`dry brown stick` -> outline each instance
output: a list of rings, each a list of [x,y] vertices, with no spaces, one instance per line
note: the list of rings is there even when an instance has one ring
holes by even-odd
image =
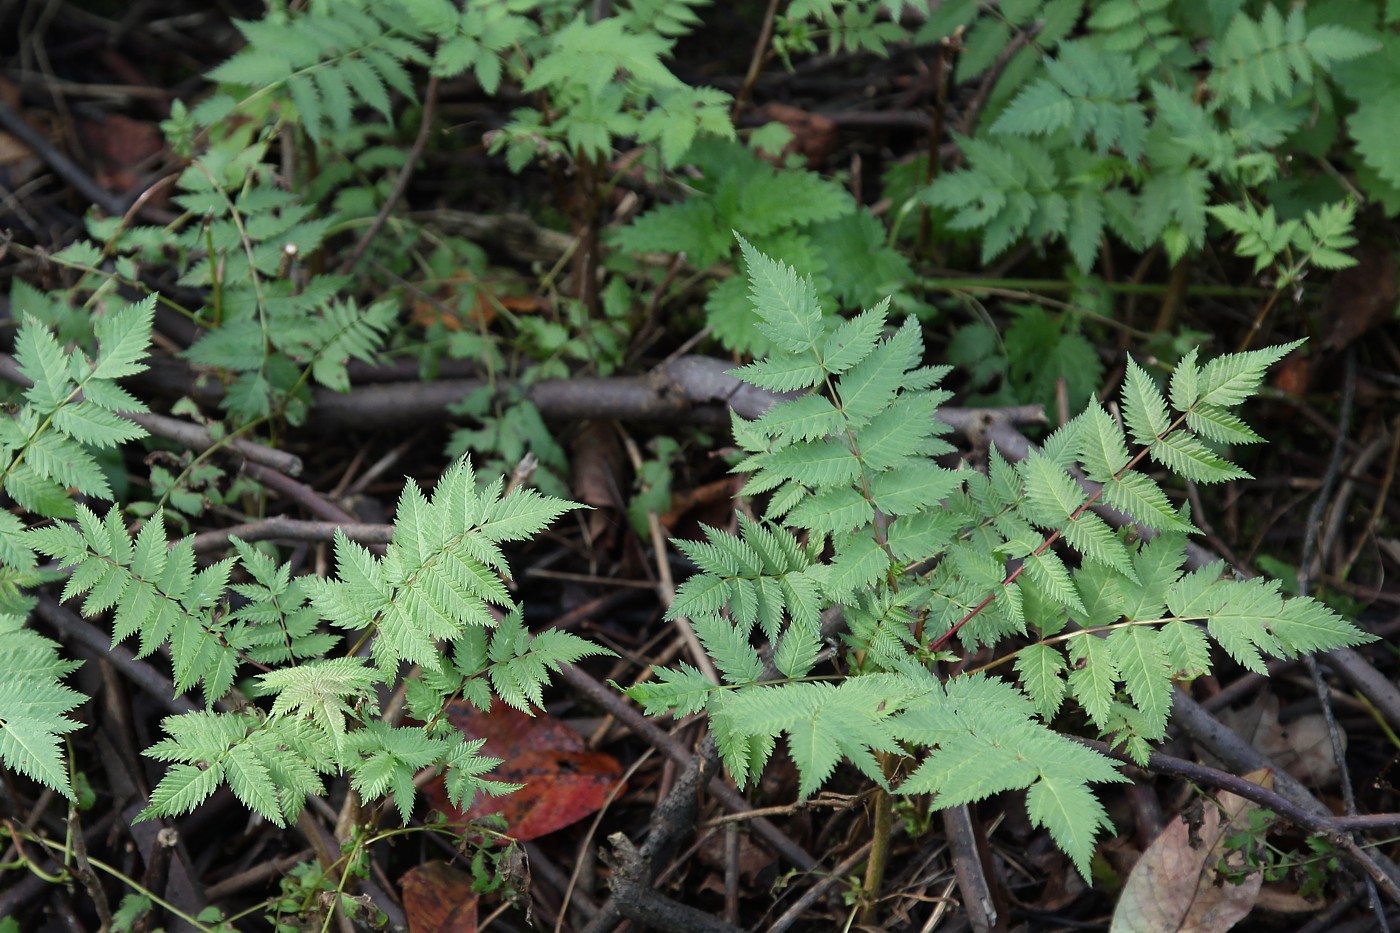
[[[329,877],[336,878],[337,867],[341,861],[340,845],[333,835],[311,814],[310,809],[302,809],[297,816],[297,826],[304,838],[309,842],[324,873]],[[354,927],[344,910],[340,909],[340,901],[337,897],[331,904],[341,933],[354,933]],[[348,866],[339,868],[341,876],[349,872]]]
[[[75,874],[86,889],[93,903],[103,930],[110,929],[112,922],[111,909],[104,889],[90,863],[84,834],[82,830],[80,811],[76,803],[71,803],[68,817],[69,839],[76,866]]]
[[[662,606],[669,612],[674,603],[677,589],[672,576],[666,550],[667,546],[666,537],[656,510],[649,509],[647,513],[648,528],[653,548],[657,571],[656,591]],[[721,683],[720,675],[696,633],[690,619],[684,616],[678,616],[673,619],[676,629],[697,668],[706,675],[713,684]],[[641,475],[642,457],[634,440],[624,432],[619,433],[635,474]]]
[[[1350,576],[1350,571],[1367,542],[1375,539],[1389,496],[1400,462],[1400,414],[1397,414],[1392,422],[1388,435],[1390,444],[1386,465],[1382,472],[1382,477],[1369,515],[1365,533],[1358,535],[1354,545],[1343,560],[1335,576],[1344,580]]]
[[[682,767],[690,766],[694,756],[672,737],[648,720],[615,691],[607,688],[575,665],[564,665],[560,670],[560,677],[619,720],[635,733]],[[818,864],[815,859],[767,819],[755,818],[752,822],[753,830],[793,865],[805,871],[814,870]],[[735,813],[746,813],[754,808],[744,798],[720,779],[716,778],[709,782],[708,789],[726,808]]]
[[[1335,506],[1334,515],[1339,522],[1347,493],[1343,490],[1333,499],[1341,469],[1354,406],[1356,377],[1356,354],[1354,345],[1346,350],[1345,380],[1338,421],[1337,434],[1320,489],[1307,517],[1305,537],[1298,569],[1298,591],[1306,595],[1309,591],[1312,560],[1324,512],[1330,504]],[[1322,710],[1338,772],[1344,807],[1348,817],[1357,815],[1355,793],[1346,759],[1343,737],[1337,725],[1328,686],[1313,655],[1306,653],[1303,657]],[[1393,900],[1400,901],[1396,879],[1391,879],[1370,862],[1362,862],[1361,866],[1376,884],[1386,890]],[[1373,912],[1381,925],[1385,926],[1385,910],[1374,885],[1368,883],[1368,894]],[[1331,547],[1324,536],[1319,562]],[[1350,833],[1341,834],[1353,848],[1357,843]],[[1366,468],[1358,464],[1353,468],[1360,473]]]
[[[119,645],[113,646],[109,637],[75,614],[64,608],[51,598],[41,594],[36,605],[35,613],[65,637],[73,639],[107,660],[140,688],[161,703],[170,713],[178,715],[195,711],[198,707],[178,693],[170,680],[146,662],[135,659],[131,651]]]
[[[679,933],[739,933],[738,929],[704,912],[661,895],[653,889],[661,875],[661,870],[679,848],[682,838],[695,832],[698,789],[714,780],[718,757],[712,737],[707,737],[671,789],[653,808],[644,842],[635,847],[623,832],[610,835],[613,874],[609,880],[612,896],[585,929],[586,933],[601,933],[611,929],[623,916],[660,929],[673,930]]]
[[[872,844],[867,842],[836,866],[832,871],[821,878],[799,897],[768,929],[768,933],[783,933],[799,920],[804,912],[832,887],[853,872],[868,857]]]
[[[1240,770],[1271,770],[1277,791],[1272,791],[1225,771],[1159,753],[1151,753],[1146,768],[1152,772],[1175,776],[1232,793],[1256,803],[1297,826],[1319,835],[1346,851],[1350,858],[1396,903],[1400,903],[1400,881],[1388,859],[1365,852],[1350,837],[1351,832],[1389,830],[1400,825],[1400,813],[1335,817],[1293,778],[1202,711],[1187,697],[1183,711],[1191,722],[1188,731],[1200,725],[1202,734],[1212,733],[1210,751],[1223,750],[1226,763]],[[1103,754],[1131,763],[1131,759],[1103,743],[1084,739],[1076,740]],[[1221,730],[1234,739],[1219,741]],[[1176,699],[1179,703],[1184,696],[1179,690]],[[1179,712],[1174,702],[1173,713]]]
[[[302,520],[283,516],[276,516],[194,535],[193,544],[196,553],[218,550],[228,545],[230,538],[236,537],[244,541],[284,540],[310,542],[328,542],[334,540],[336,533],[341,531],[348,539],[364,544],[388,544],[392,539],[394,525],[352,522]]]
[[[724,895],[724,921],[737,925],[739,919],[740,901],[740,846],[741,840],[737,823],[724,826],[724,873],[723,877]]]
[[[52,882],[40,874],[30,871],[21,880],[9,882],[8,887],[0,890],[0,918],[14,917],[27,902],[54,888]],[[105,815],[86,828],[84,839],[89,844],[96,844],[111,831],[112,824],[116,822],[119,813],[110,809]],[[53,864],[51,871],[60,871],[62,866],[52,853],[62,849],[58,844],[42,847],[44,854]],[[12,834],[12,846],[19,851],[24,851],[22,840],[25,835]],[[37,840],[43,838],[27,828],[24,834]]]
[[[782,397],[749,385],[726,373],[735,367],[729,362],[701,356],[683,356],[647,376],[600,378],[583,377],[545,380],[520,389],[523,396],[539,408],[544,417],[555,420],[611,419],[620,420],[686,421],[714,426],[729,425],[728,407],[744,418],[756,418]],[[490,384],[485,379],[459,379],[422,382],[364,385],[344,394],[316,389],[314,428],[326,432],[396,428],[449,418],[447,407]],[[983,409],[941,408],[938,419],[961,433],[994,423],[1045,424],[1043,411],[1038,405]],[[510,391],[509,383],[495,383],[502,392]]]
[[[6,104],[0,102],[0,125],[32,150],[83,197],[111,217],[123,216],[127,206],[121,199],[107,192],[86,172],[63,153],[59,151],[38,131]]]
[[[962,136],[973,136],[977,122],[990,97],[997,82],[1015,55],[1032,43],[1043,27],[1043,23],[1035,23],[1014,37],[998,55],[995,61],[987,71],[982,81],[965,109],[961,130]]]
[[[168,440],[195,451],[203,452],[212,448],[221,448],[248,460],[293,476],[299,475],[304,468],[299,456],[274,448],[240,438],[215,439],[206,428],[174,418],[152,413],[120,413],[122,417],[143,427],[153,436]]]
[[[360,524],[358,518],[334,503],[311,487],[276,471],[255,463],[246,463],[243,471],[251,478],[323,519],[342,524]]]
[[[260,863],[206,888],[206,898],[211,902],[216,902],[224,898],[264,883],[285,872],[294,866],[314,856],[314,850],[308,848],[284,857]]]
[[[736,122],[746,108],[759,78],[772,36],[778,7],[781,0],[769,0],[769,2],[741,89],[735,98],[731,114],[732,121]]]
[[[152,413],[118,412],[118,416],[143,427],[149,434],[201,452],[217,446],[229,449],[244,458],[294,476],[299,474],[303,468],[301,460],[295,455],[244,439],[214,439],[206,428],[178,419]],[[28,389],[34,384],[23,374],[14,358],[7,354],[0,354],[0,378]]]
[[[402,199],[430,135],[438,97],[439,77],[434,73],[430,77],[424,96],[419,131],[398,175],[393,188],[369,227],[339,269],[341,275],[349,274],[357,267],[372,243],[384,226],[393,210]]]
[[[999,913],[991,885],[987,877],[979,847],[983,841],[973,824],[968,807],[964,805],[944,808],[941,813],[947,842],[952,858],[957,885],[961,894],[964,912],[975,933],[986,933],[998,927]]]
[[[1258,804],[1297,826],[1325,836],[1357,831],[1385,831],[1400,827],[1400,813],[1389,813],[1348,816],[1335,816],[1323,806],[1299,801],[1282,790],[1277,779],[1279,772],[1273,774],[1276,790],[1271,790],[1228,771],[1161,753],[1153,752],[1144,768],[1154,773],[1185,779],[1197,784],[1229,792]],[[1102,742],[1081,738],[1075,740],[1103,754],[1129,764],[1135,764],[1130,757]],[[1266,761],[1257,761],[1263,767],[1270,767]]]

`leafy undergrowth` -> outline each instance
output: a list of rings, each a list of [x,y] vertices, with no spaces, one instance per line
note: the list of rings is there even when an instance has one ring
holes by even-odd
[[[795,3],[723,11],[698,0],[312,2],[223,14],[172,0],[120,24],[97,6],[64,19],[0,11],[4,242],[0,550],[0,929],[418,929],[698,929],[1295,929],[1330,910],[1359,923],[1398,905],[1392,835],[1397,799],[1396,601],[1397,267],[1392,228],[1400,203],[1392,4],[1101,0]]]

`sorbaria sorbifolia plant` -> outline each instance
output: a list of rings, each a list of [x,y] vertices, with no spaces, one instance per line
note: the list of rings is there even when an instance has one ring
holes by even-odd
[[[1312,598],[1283,599],[1275,581],[1234,579],[1218,564],[1183,573],[1190,519],[1141,468],[1147,461],[1201,484],[1245,477],[1216,448],[1262,440],[1232,411],[1255,392],[1266,368],[1293,345],[1229,355],[1201,365],[1193,352],[1177,365],[1165,393],[1132,361],[1120,401],[1126,428],[1095,402],[1016,466],[991,449],[988,473],[941,467],[933,458],[951,451],[936,413],[950,394],[936,388],[948,369],[923,365],[923,342],[915,321],[891,329],[882,304],[834,327],[825,326],[814,283],[743,243],[754,305],[772,352],[735,372],[744,382],[791,396],[754,421],[733,418],[745,494],[764,504],[761,519],[740,518],[738,535],[707,528],[705,541],[675,541],[700,569],[679,590],[670,615],[689,619],[724,679],[719,685],[685,664],[627,691],[650,712],[707,713],[725,762],[740,784],[755,782],[784,734],[806,796],[817,790],[843,760],[894,794],[931,794],[933,807],[951,807],[1007,790],[1025,790],[1030,819],[1046,829],[1087,877],[1096,834],[1110,823],[1091,785],[1124,780],[1115,763],[1055,729],[1057,717],[1071,700],[1099,733],[1144,761],[1151,742],[1165,736],[1174,681],[1209,672],[1211,639],[1249,670],[1264,672],[1263,654],[1283,657],[1361,643],[1369,637]],[[1113,529],[1092,507],[1102,501],[1154,532],[1150,537]],[[829,609],[841,612],[840,651],[827,651],[821,621]],[[998,660],[979,670],[963,670],[959,658],[985,644]],[[1075,478],[1075,470],[1102,488],[1090,495]]]

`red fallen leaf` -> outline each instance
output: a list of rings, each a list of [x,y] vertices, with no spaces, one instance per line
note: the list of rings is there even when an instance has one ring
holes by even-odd
[[[404,911],[411,933],[476,933],[478,926],[478,896],[472,889],[472,880],[469,875],[443,862],[429,862],[409,870],[400,879]]]
[[[84,121],[79,125],[84,141],[95,164],[94,176],[98,184],[110,191],[126,192],[142,182],[142,174],[156,168],[165,149],[164,137],[156,124],[132,119],[119,114],[108,114],[97,120]]]
[[[544,713],[532,718],[496,700],[490,714],[484,714],[462,700],[448,706],[448,720],[468,738],[486,738],[482,754],[500,758],[504,762],[490,776],[493,780],[525,784],[524,789],[502,797],[479,797],[465,813],[450,804],[441,776],[429,784],[424,792],[431,806],[447,815],[449,822],[467,822],[491,814],[499,814],[507,820],[511,837],[527,842],[572,824],[598,811],[621,779],[622,765],[610,755],[588,750],[582,737],[573,729]]]

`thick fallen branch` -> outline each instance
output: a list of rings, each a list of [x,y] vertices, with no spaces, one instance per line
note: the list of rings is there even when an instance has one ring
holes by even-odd
[[[1392,862],[1365,852],[1351,837],[1352,832],[1391,830],[1400,825],[1400,814],[1395,813],[1358,816],[1333,816],[1304,789],[1301,800],[1295,787],[1288,793],[1277,793],[1233,774],[1193,762],[1154,752],[1148,759],[1147,770],[1155,773],[1180,777],[1197,784],[1224,790],[1258,804],[1296,826],[1323,837],[1343,851],[1352,862],[1362,869],[1393,902],[1400,903],[1400,891]],[[1081,743],[1104,754],[1132,764],[1130,759],[1101,742],[1079,739]],[[1276,784],[1283,778],[1300,788],[1291,777],[1260,755],[1256,763],[1271,769]],[[1184,696],[1178,693],[1176,698],[1178,705]],[[1187,698],[1190,707],[1199,708]],[[1179,710],[1174,703],[1174,714]]]
[[[745,418],[757,418],[782,396],[751,386],[728,374],[734,364],[703,356],[682,356],[644,376],[603,378],[584,377],[544,380],[525,388],[498,381],[495,386],[503,399],[517,393],[538,407],[545,418],[558,421],[596,419],[678,421],[715,426],[728,425],[730,410]],[[484,379],[447,380],[363,386],[344,394],[317,389],[312,426],[321,431],[394,428],[450,419],[447,408],[490,384]],[[937,417],[964,435],[1001,425],[1045,424],[1043,409],[1035,405],[985,409],[944,408]]]
[[[1343,840],[1338,843],[1392,901],[1400,904],[1400,868],[1382,854],[1371,854],[1360,848],[1342,829],[1349,828],[1297,780],[1218,721],[1183,690],[1174,691],[1171,723],[1185,731],[1194,742],[1235,770],[1247,772],[1266,767],[1274,773],[1276,797],[1290,803],[1289,812],[1299,814],[1299,820],[1287,817],[1298,825],[1313,829],[1312,824],[1300,820],[1326,821],[1327,830],[1315,830]],[[1400,713],[1400,694],[1358,653],[1347,648],[1323,654],[1322,659],[1350,681],[1388,716]],[[1035,447],[1011,424],[994,425],[988,436],[1012,463],[1026,458]],[[1191,571],[1220,559],[1213,553],[1194,543],[1188,543],[1186,566]],[[1112,509],[1094,509],[1111,524],[1121,528],[1131,520]],[[1078,476],[1077,483],[1091,495],[1098,490],[1098,485]],[[1373,698],[1367,690],[1382,686]],[[1232,787],[1225,788],[1242,796],[1249,796]],[[1138,525],[1139,532],[1149,536],[1151,532]]]
[[[263,465],[291,476],[299,475],[303,468],[300,458],[292,454],[257,443],[237,438],[216,439],[202,426],[154,413],[120,412],[121,417],[145,428],[149,434],[197,452],[203,452],[217,447],[245,460]],[[0,378],[24,388],[29,388],[34,384],[22,373],[13,357],[7,354],[0,354]]]
[[[684,838],[694,833],[697,815],[696,801],[699,788],[712,781],[719,761],[712,736],[707,738],[669,792],[654,809],[645,841],[636,847],[623,833],[616,833],[609,837],[613,874],[609,881],[613,896],[585,928],[585,933],[605,933],[627,918],[651,927],[685,933],[739,933],[739,929],[704,912],[676,901],[656,891],[653,885],[661,870],[672,857]]]

